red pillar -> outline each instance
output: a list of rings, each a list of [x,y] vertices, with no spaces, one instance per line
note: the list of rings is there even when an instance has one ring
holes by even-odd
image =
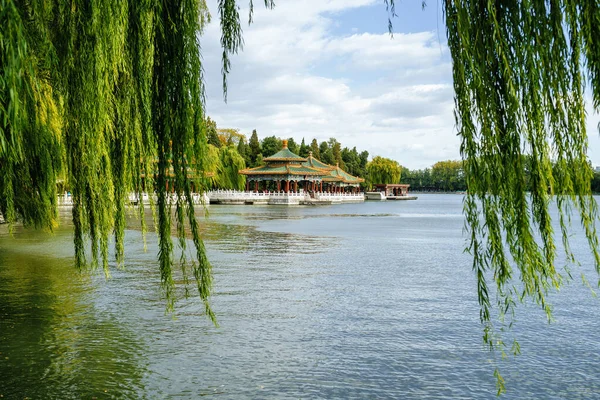
[[[289,182],[290,184],[289,180],[286,180],[285,191],[285,193],[289,193]]]
[[[277,191],[279,192],[281,189],[281,182],[279,179],[277,182]]]
[[[247,179],[245,186],[245,191],[249,191],[249,182]]]
[[[255,193],[258,192],[258,181],[255,181],[255,189],[254,191]]]

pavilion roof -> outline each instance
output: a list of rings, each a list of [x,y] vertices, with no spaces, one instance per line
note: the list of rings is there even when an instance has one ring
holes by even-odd
[[[291,152],[287,147],[287,140],[283,149],[271,156],[263,159],[263,161],[268,162],[296,162],[298,163],[306,161],[306,158],[304,158]]]
[[[333,169],[329,171],[329,173],[321,179],[325,182],[341,182],[353,184],[357,184],[365,181],[364,179],[350,175],[338,166],[332,167]]]
[[[301,157],[290,151],[287,146],[287,140],[283,140],[283,149],[272,156],[263,159],[266,163],[266,165],[248,169],[240,170],[239,173],[245,175],[298,175],[321,176],[324,182],[340,182],[352,184],[364,183],[364,179],[350,175],[338,166],[334,166],[324,163],[313,157],[311,152],[307,158]]]
[[[246,175],[302,175],[319,176],[323,175],[323,171],[316,169],[297,164],[274,164],[270,164],[249,169],[245,169],[238,172],[241,174]]]
[[[310,152],[308,157],[304,163],[303,164],[303,165],[314,168],[321,169],[329,171],[335,169],[335,167],[324,163],[313,157],[312,152]]]

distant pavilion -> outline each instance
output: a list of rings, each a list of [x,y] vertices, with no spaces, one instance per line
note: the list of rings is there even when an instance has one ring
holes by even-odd
[[[249,169],[240,170],[239,173],[246,176],[246,191],[274,190],[278,192],[295,193],[302,189],[306,192],[317,192],[340,193],[347,192],[358,193],[360,184],[364,179],[353,176],[341,169],[339,165],[333,166],[323,163],[312,156],[312,151],[306,159],[292,152],[287,148],[288,141],[283,139],[283,148],[275,154],[264,159],[265,165]]]

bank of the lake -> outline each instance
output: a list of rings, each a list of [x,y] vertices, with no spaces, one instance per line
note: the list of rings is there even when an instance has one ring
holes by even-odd
[[[160,299],[155,237],[148,235],[148,252],[144,252],[140,233],[133,229],[126,232],[126,269],[112,271],[112,279],[75,273],[72,260],[72,233],[66,224],[53,235],[19,229],[10,238],[4,225],[0,229],[0,394],[7,398],[195,398],[205,394],[225,399],[252,398],[413,398],[418,399],[495,398],[494,361],[482,345],[474,278],[464,246],[461,196],[421,194],[416,202],[372,202],[316,207],[246,206],[211,206],[208,220],[200,219],[215,274],[213,305],[221,327],[215,329],[203,315],[201,303],[194,298],[178,302],[174,316],[164,314],[164,301]],[[524,354],[500,363],[509,390],[506,398],[585,399],[597,397],[600,390],[599,302],[577,280],[552,297],[557,321],[549,325],[535,305],[520,306],[516,329]],[[580,255],[591,280],[596,278],[585,252],[586,242],[574,237],[572,246]]]

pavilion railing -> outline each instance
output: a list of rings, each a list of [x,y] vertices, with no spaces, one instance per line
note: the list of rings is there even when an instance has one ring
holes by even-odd
[[[364,193],[354,193],[344,192],[340,193],[320,192],[314,192],[310,193],[306,192],[290,192],[286,193],[282,191],[262,191],[258,192],[250,191],[218,190],[208,191],[207,194],[210,199],[219,200],[264,200],[280,198],[295,198],[308,200],[312,199],[316,200],[333,201],[359,201],[364,200]]]
[[[136,193],[130,193],[128,197],[129,204],[138,204],[140,200],[145,204],[150,204],[150,195],[147,193],[142,193],[141,197]],[[73,204],[72,194],[68,192],[58,196],[58,206],[72,206]],[[192,193],[192,201],[194,205],[208,204],[209,198],[198,193]],[[167,201],[171,204],[175,204],[177,200],[176,194],[168,194]],[[154,202],[158,200],[155,194],[151,197]],[[181,200],[185,200],[184,196]]]

